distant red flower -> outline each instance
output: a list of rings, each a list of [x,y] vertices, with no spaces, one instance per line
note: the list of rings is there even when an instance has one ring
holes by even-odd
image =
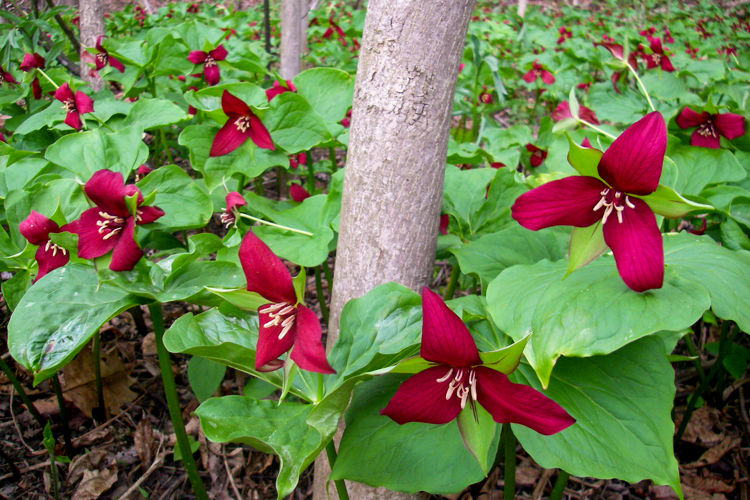
[[[566,39],[572,38],[572,31],[564,26],[562,26],[559,31],[560,35],[560,36],[557,41],[558,45],[562,44]]]
[[[659,67],[664,71],[668,72],[672,72],[675,70],[669,58],[663,50],[661,42],[659,38],[651,38],[650,46],[652,53],[645,56],[648,70]]]
[[[37,53],[30,54],[26,53],[19,68],[23,71],[26,72],[34,71],[36,69],[44,69],[45,65],[45,59]],[[35,76],[31,83],[34,99],[39,100],[42,96],[42,91],[38,76]]]
[[[278,80],[274,80],[272,87],[265,91],[268,103],[276,96],[286,92],[296,92],[296,88],[290,80],[286,80],[283,86]]]
[[[82,114],[94,112],[93,101],[88,95],[80,91],[73,92],[67,83],[65,83],[56,90],[54,95],[55,99],[63,103],[63,107],[66,111],[66,117],[63,121],[72,128],[78,130],[80,129],[82,124],[80,116]]]
[[[289,156],[290,167],[293,169],[297,169],[299,165],[306,165],[307,161],[306,152],[302,152],[298,154],[293,154]]]
[[[239,207],[247,205],[247,203],[243,196],[238,191],[233,191],[226,194],[225,201],[226,206],[222,211],[220,218],[222,223],[229,227],[235,224]]]
[[[579,89],[583,90],[584,92],[588,92],[591,85],[591,82],[584,82],[586,83],[581,83],[576,86]]]
[[[525,147],[527,151],[531,153],[530,161],[531,167],[539,167],[546,158],[548,154],[546,150],[543,150],[529,143]]]
[[[691,135],[690,144],[694,146],[717,149],[720,147],[720,136],[725,136],[729,141],[745,134],[745,120],[743,116],[731,113],[711,114],[707,112],[698,113],[686,106],[676,118],[676,124],[682,129],[697,127]]]
[[[1,85],[6,82],[10,84],[18,84],[18,83],[14,78],[12,74],[6,71],[5,72],[1,66],[0,67],[0,85]]]
[[[246,103],[225,90],[222,95],[222,109],[229,119],[217,133],[213,140],[210,152],[210,157],[222,156],[232,152],[250,138],[258,148],[275,150],[270,134],[259,118],[255,115]]]
[[[85,58],[91,58],[91,62],[95,63],[95,70],[98,71],[109,65],[121,73],[123,73],[125,68],[121,62],[115,58],[110,56],[107,50],[102,46],[103,35],[99,35],[97,38],[95,48],[97,50],[97,54],[93,55],[87,51],[84,51],[83,56]]]
[[[447,230],[449,226],[449,215],[447,214],[442,214],[440,218],[439,225],[439,230],[440,234],[445,235],[447,235]]]
[[[554,121],[560,121],[566,118],[572,118],[569,102],[567,101],[562,101],[553,112],[550,116]],[[585,121],[592,124],[597,125],[600,123],[592,110],[584,106],[579,106],[579,117]]]
[[[532,83],[539,78],[547,85],[552,85],[555,81],[554,76],[540,64],[535,60],[532,64],[532,69],[527,72],[522,78],[528,83]]]
[[[223,45],[220,45],[209,52],[199,51],[191,51],[187,57],[188,60],[194,64],[203,64],[203,74],[205,79],[209,86],[213,86],[219,83],[220,77],[220,72],[217,61],[224,61],[228,54]]]
[[[196,14],[200,12],[200,5],[196,3],[192,3],[187,7],[186,11],[187,13]]]
[[[226,34],[224,38],[225,40],[229,40],[231,36],[236,35],[236,30],[235,30],[231,28],[222,28],[220,29],[226,33]]]
[[[301,202],[310,197],[311,195],[307,190],[300,185],[293,182],[289,187],[289,191],[290,197],[294,202]]]
[[[346,114],[344,119],[341,120],[340,124],[346,128],[349,128],[351,124],[352,111],[353,110],[349,109]]]
[[[30,214],[24,221],[20,223],[18,228],[20,233],[27,239],[30,244],[39,246],[35,254],[35,259],[38,265],[38,271],[36,277],[36,282],[49,272],[63,266],[69,262],[69,255],[67,251],[50,240],[49,235],[53,233],[68,232],[73,233],[77,233],[77,221],[59,227],[57,223],[37,212],[32,210]]]
[[[485,104],[492,104],[493,100],[492,95],[491,93],[485,91],[485,92],[480,93],[478,97],[480,102],[481,102]],[[486,91],[486,86],[485,89]]]
[[[153,169],[144,164],[143,164],[138,167],[138,168],[136,172],[136,182],[138,182],[144,178],[150,173],[153,172]]]

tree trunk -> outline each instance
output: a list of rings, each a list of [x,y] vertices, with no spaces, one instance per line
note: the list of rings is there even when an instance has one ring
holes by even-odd
[[[523,18],[525,15],[526,10],[527,6],[527,0],[518,0],[517,15]]]
[[[81,57],[88,46],[89,47],[95,46],[97,37],[104,34],[104,18],[103,6],[101,0],[79,0],[80,29]],[[103,86],[102,80],[97,76],[89,76],[91,68],[89,65],[82,62],[80,66],[80,74],[81,78],[90,83],[91,88],[95,91],[101,90]]]
[[[281,28],[280,63],[280,74],[283,79],[291,79],[300,72],[301,62],[301,39],[300,20],[302,16],[301,4],[300,0],[281,0],[280,14]]]
[[[308,18],[310,10],[310,0],[299,0],[300,6],[300,17],[299,21],[300,23],[299,27],[300,33],[300,57],[303,57],[307,51],[308,45],[307,34],[308,22]],[[307,69],[304,63],[300,61],[300,71]]]
[[[338,336],[340,313],[345,303],[364,294],[379,284],[395,281],[416,290],[429,283],[433,273],[451,114],[459,65],[474,0],[370,0],[368,8],[357,73],[348,159],[346,169],[328,337],[329,349]],[[350,495],[353,499],[406,498],[414,497],[350,483]],[[314,499],[326,500],[325,484],[329,471],[327,460],[322,454],[316,462]],[[330,487],[332,498],[337,497]]]

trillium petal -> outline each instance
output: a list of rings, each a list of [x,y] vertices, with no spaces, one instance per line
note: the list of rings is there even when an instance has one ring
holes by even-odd
[[[96,40],[95,47],[98,51],[102,52],[106,52],[102,44],[102,41],[104,37],[104,35],[99,35]]]
[[[555,78],[552,74],[552,73],[546,70],[542,70],[541,73],[541,78],[544,83],[548,85],[551,85],[555,83]]]
[[[137,208],[137,216],[136,224],[140,225],[153,223],[161,217],[165,215],[164,211],[158,207],[154,206],[143,206]]]
[[[210,65],[204,65],[204,70],[203,74],[206,81],[209,86],[213,86],[219,83],[220,79],[220,70],[218,65],[215,63]]]
[[[657,225],[653,212],[645,202],[636,198],[628,197],[635,208],[625,207],[622,213],[622,223],[613,213],[603,227],[604,238],[613,253],[619,274],[627,286],[637,292],[661,288],[663,284],[664,270],[664,259],[662,237]]]
[[[239,259],[247,280],[247,290],[259,294],[270,301],[276,303],[286,302],[295,305],[297,300],[290,273],[279,257],[274,254],[267,245],[250,230],[243,239],[239,252]]]
[[[213,59],[217,61],[221,61],[225,60],[228,54],[227,50],[222,46],[224,45],[220,45],[213,50],[209,52],[209,54]]]
[[[228,212],[238,206],[243,206],[247,205],[247,203],[243,196],[237,191],[232,191],[227,194],[225,198],[226,210]]]
[[[77,111],[68,111],[64,120],[63,120],[65,124],[76,130],[80,130],[82,124],[81,120],[80,115]]]
[[[691,135],[690,144],[692,146],[702,147],[706,148],[719,149],[720,145],[720,138],[718,134],[710,135],[702,135],[700,129],[695,129]]]
[[[441,297],[425,287],[422,290],[422,298],[423,320],[420,356],[428,361],[459,367],[466,367],[481,364],[476,344],[463,321],[445,304]]]
[[[250,138],[257,147],[265,149],[275,150],[275,148],[270,134],[259,118],[252,113],[249,117],[249,128],[248,130]]]
[[[123,73],[125,69],[124,65],[118,60],[115,58],[111,56],[109,56],[108,61],[110,65],[121,73]]]
[[[662,55],[661,59],[660,64],[662,70],[668,72],[672,72],[676,70],[673,66],[669,57],[665,55]]]
[[[584,106],[579,106],[579,117],[587,122],[595,125],[599,125],[600,123],[595,114],[592,110]]]
[[[528,83],[533,83],[536,79],[537,77],[533,69],[532,69],[523,75],[522,79]]]
[[[675,119],[676,124],[682,129],[685,129],[698,126],[709,120],[711,116],[708,112],[699,113],[686,106]]]
[[[126,196],[126,192],[123,178],[121,173],[108,170],[96,171],[84,186],[84,191],[87,197],[100,209],[111,215],[116,215],[122,217],[126,217],[130,216],[123,198]]]
[[[202,51],[192,51],[188,54],[187,59],[194,64],[203,64],[208,54]]]
[[[598,171],[603,180],[618,191],[639,195],[646,195],[655,191],[658,185],[664,159],[667,139],[666,127],[662,114],[653,111],[629,127],[618,137],[604,153],[599,164]]]
[[[104,255],[114,248],[117,239],[117,235],[104,239],[106,234],[98,232],[101,225],[97,223],[108,220],[100,215],[101,208],[95,207],[85,210],[81,215],[78,226],[78,257],[85,259],[92,259]]]
[[[301,202],[310,197],[311,195],[299,184],[294,183],[289,186],[289,193],[292,200],[296,202]]]
[[[211,157],[223,156],[230,153],[242,145],[250,135],[250,130],[241,131],[238,125],[238,121],[245,119],[241,117],[239,118],[230,118],[217,133],[213,140],[209,155]]]
[[[35,77],[32,81],[31,85],[32,89],[32,93],[35,100],[40,100],[42,96],[42,91],[40,83],[38,77]]]
[[[290,350],[294,344],[297,325],[292,325],[291,329],[280,339],[283,328],[280,323],[273,325],[273,318],[267,313],[262,312],[263,308],[259,309],[259,334],[255,358],[255,367],[258,371],[271,364],[268,368],[276,366],[282,366],[272,362],[283,354]]]
[[[48,246],[46,244],[39,246],[35,254],[35,259],[38,265],[38,271],[36,277],[36,282],[49,272],[63,266],[69,262],[69,256],[68,252],[52,244]]]
[[[78,91],[75,94],[75,103],[77,111],[82,114],[86,113],[90,113],[94,111],[93,100],[87,95],[84,92]]]
[[[599,45],[610,51],[613,57],[618,58],[616,59],[624,60],[623,46],[619,44],[609,43],[604,42],[602,43],[595,43],[595,45]]]
[[[290,354],[291,359],[302,369],[313,372],[327,374],[331,374],[336,373],[326,359],[325,350],[321,340],[322,332],[319,320],[316,314],[300,304],[297,308],[296,331],[296,335],[294,339],[294,346]]]
[[[526,385],[512,383],[505,374],[485,367],[476,367],[477,385],[477,399],[480,405],[492,415],[494,421],[498,423],[515,423],[523,425],[543,435],[550,435],[560,432],[575,423],[575,419],[568,414],[563,408],[540,392]]]
[[[664,54],[660,38],[654,37],[650,39],[650,47],[653,52],[657,54]]]
[[[68,83],[65,83],[56,89],[54,94],[54,98],[62,102],[69,100],[74,100],[75,96],[73,92],[69,87]]]
[[[570,106],[568,101],[562,101],[551,114],[550,118],[556,121],[559,121],[566,118],[573,118],[570,110]]]
[[[461,410],[460,399],[454,396],[446,400],[448,382],[438,383],[437,380],[445,376],[450,368],[446,366],[437,366],[429,368],[414,375],[403,382],[385,408],[380,411],[381,415],[388,416],[400,425],[411,422],[417,422],[441,425],[456,419]]]
[[[137,263],[143,257],[144,253],[135,240],[134,235],[134,229],[135,227],[134,218],[130,217],[126,220],[125,226],[122,229],[121,233],[111,238],[117,241],[113,249],[112,257],[109,265],[109,269],[116,272],[123,271],[130,271]]]
[[[59,231],[59,225],[45,216],[33,210],[32,210],[29,216],[19,224],[19,231],[28,241],[31,245],[40,245],[49,239],[49,233],[54,233]]]
[[[225,90],[222,94],[221,103],[223,112],[230,118],[239,118],[248,115],[252,113],[248,105],[243,101]]]
[[[524,227],[531,230],[537,230],[558,225],[580,227],[586,227],[590,226],[602,218],[602,212],[593,210],[602,197],[601,192],[608,187],[596,178],[585,176],[573,176],[549,182],[521,195],[512,206],[512,217]]]
[[[731,113],[720,114],[714,115],[714,124],[719,134],[731,140],[744,135],[745,131],[745,117]]]

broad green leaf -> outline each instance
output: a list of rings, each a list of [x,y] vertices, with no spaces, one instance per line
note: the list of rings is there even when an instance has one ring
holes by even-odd
[[[463,443],[477,461],[484,473],[488,474],[492,465],[494,465],[494,455],[490,456],[489,452],[495,440],[495,435],[497,432],[497,424],[493,421],[492,417],[482,406],[478,405],[467,405],[459,414],[457,421],[458,427]]]
[[[697,203],[686,199],[672,189],[663,185],[659,185],[655,192],[642,198],[655,213],[670,218],[676,218],[683,217],[690,212],[698,210],[710,211],[715,208],[711,206]]]
[[[585,148],[579,145],[573,140],[569,134],[566,134],[569,144],[568,162],[580,175],[593,177],[601,179],[598,173],[598,164],[604,152],[594,148]]]
[[[593,110],[600,121],[607,121],[629,125],[635,122],[644,116],[648,109],[648,104],[645,98],[639,93],[623,85],[620,85],[621,94],[614,93],[611,82],[608,81],[591,85],[588,95],[589,107]]]
[[[707,185],[740,181],[746,177],[746,171],[730,151],[723,149],[714,149],[690,146],[678,146],[669,156],[674,161],[678,168],[679,175],[673,187],[676,191],[685,195],[698,195]]]
[[[354,87],[354,78],[344,71],[334,68],[326,68],[320,67],[306,70],[294,77],[293,82],[297,89],[297,93],[302,96],[326,123],[337,123],[345,117],[347,110],[351,107]]]
[[[15,310],[19,302],[32,284],[31,275],[27,270],[20,270],[13,275],[10,279],[3,281],[1,286],[3,297],[8,307],[11,311]]]
[[[750,250],[750,240],[739,225],[734,219],[728,218],[727,220],[721,223],[720,230],[722,244],[731,250]]]
[[[208,26],[197,21],[191,21],[176,26],[174,29],[181,37],[190,50],[205,50],[204,47],[207,44],[214,48],[219,45],[221,39],[225,36],[224,32],[217,28]]]
[[[188,363],[188,381],[193,392],[200,403],[202,403],[211,397],[220,386],[226,372],[226,366],[222,364],[197,356],[193,356]]]
[[[70,264],[49,273],[31,287],[20,301],[8,325],[8,347],[16,361],[33,373],[35,385],[51,376],[72,360],[98,330],[103,323],[127,309],[141,302],[137,297],[106,283],[99,283],[93,267],[75,264]]]
[[[379,411],[386,406],[398,387],[407,377],[403,375],[385,375],[356,386],[351,404],[346,413],[346,427],[339,447],[337,459],[330,478],[357,481],[373,486],[382,486],[392,490],[412,493],[423,491],[438,495],[457,493],[469,485],[483,479],[485,475],[477,461],[465,447],[459,434],[457,420],[441,426],[421,423],[410,423],[399,425],[388,417],[380,415]],[[486,456],[495,456],[500,433],[496,432]],[[370,446],[362,446],[362,443],[374,443]]]
[[[155,170],[141,180],[137,185],[145,196],[156,190],[156,195],[153,205],[159,206],[166,214],[148,227],[171,231],[204,227],[211,217],[213,207],[209,197],[189,175],[176,165],[168,165]]]
[[[122,129],[113,133],[105,133],[101,128],[86,132],[65,135],[46,150],[45,159],[73,172],[85,183],[96,171],[106,168],[113,171],[120,172],[125,179],[130,172],[144,162],[148,156],[148,148],[141,139],[142,131],[140,127],[135,126]]]
[[[123,123],[123,127],[134,126],[147,130],[164,127],[185,120],[189,118],[185,111],[171,102],[160,99],[147,99],[141,98],[133,105]]]
[[[220,110],[218,114],[223,117],[222,122],[226,120],[226,115],[223,114],[221,103],[221,98],[224,91],[227,91],[253,108],[264,108],[268,106],[264,90],[257,85],[250,83],[227,83],[210,87],[194,92],[187,92],[185,95],[185,100],[197,109],[210,112]]]
[[[616,478],[633,483],[649,478],[657,484],[671,485],[679,494],[680,484],[677,463],[673,451],[672,436],[674,429],[671,413],[675,392],[673,370],[665,357],[663,343],[654,337],[647,337],[636,341],[610,354],[585,358],[561,358],[553,371],[549,385],[543,393],[565,408],[577,421],[574,425],[553,436],[543,436],[521,425],[513,424],[513,430],[525,450],[544,468],[560,468],[574,475],[583,477]],[[532,369],[523,364],[512,377],[539,390],[541,387]]]
[[[164,282],[164,289],[155,297],[161,302],[179,301],[184,300],[195,303],[204,303],[208,305],[217,304],[221,302],[216,296],[206,289],[210,287],[225,286],[235,288],[245,284],[245,277],[241,269],[233,263],[224,261],[195,261],[187,264],[172,272]]]
[[[687,89],[682,79],[672,72],[658,71],[647,71],[641,77],[642,82],[649,92],[652,98],[656,98],[666,101],[677,99],[684,101],[693,102],[697,99]]]
[[[271,134],[274,144],[280,146],[289,154],[307,150],[333,139],[325,123],[321,117],[302,96],[291,92],[286,92],[274,98],[269,104],[269,108],[263,119],[263,123]]]

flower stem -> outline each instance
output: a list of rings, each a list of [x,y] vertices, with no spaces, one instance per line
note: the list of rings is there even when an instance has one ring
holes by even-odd
[[[57,89],[59,88],[59,85],[56,84],[42,69],[36,68],[36,71],[39,73],[46,79]]]
[[[74,450],[72,443],[68,418],[62,391],[57,372],[50,378],[55,392],[60,412],[62,423],[66,454],[68,456],[73,456]]]
[[[164,327],[161,303],[153,303],[148,306],[152,321],[156,342],[159,362],[165,394],[178,445],[181,452],[182,460],[194,492],[198,500],[208,500],[204,485],[198,473],[196,463],[191,450],[181,413],[169,352],[165,348],[163,341]]]
[[[160,128],[159,131],[160,137],[164,150],[167,159],[169,163],[169,164],[173,164],[174,162],[167,143],[165,134],[163,128]]]
[[[639,85],[642,92],[645,96],[652,111],[656,111],[654,106],[648,93],[645,87],[634,68],[633,68],[628,64],[627,66],[635,78]]]
[[[316,292],[322,315],[325,323],[328,324],[329,320],[329,314],[325,299],[323,292],[322,284],[320,266],[316,266],[312,269],[314,270],[316,286]]]
[[[596,131],[613,139],[613,140],[617,138],[613,135],[594,125],[580,118],[578,118],[579,123],[583,124]]]
[[[332,470],[337,458],[337,454],[334,442],[331,439],[326,446],[326,451],[329,463]],[[335,480],[334,483],[340,500],[349,500],[348,492],[345,484],[344,480]]]
[[[685,340],[686,346],[691,356],[695,357],[697,359],[692,360],[694,366],[697,372],[702,384],[705,380],[705,371],[704,371],[700,361],[700,357],[692,338],[692,333],[688,333],[684,338]]]
[[[260,174],[255,180],[255,193],[260,196],[264,196],[263,179],[263,174]]]
[[[323,271],[330,291],[332,289],[333,283],[333,279],[331,270],[328,264],[327,260],[326,260],[322,262]]]
[[[31,401],[20,382],[16,377],[8,364],[0,356],[0,367],[10,381],[16,391],[34,418],[41,427],[44,428],[46,422]]]
[[[561,499],[568,481],[570,474],[565,471],[560,469],[552,491],[550,495],[549,500],[559,500]]]
[[[455,291],[460,273],[460,270],[457,264],[452,266],[451,274],[450,275],[448,284],[446,288],[443,296],[444,300],[449,300],[454,297]]]
[[[100,333],[98,332],[94,333],[93,345],[93,352],[92,356],[94,361],[94,370],[96,387],[98,404],[98,412],[97,419],[102,423],[106,421],[107,417],[103,394],[103,390],[101,374],[100,355]]]
[[[264,224],[281,229],[290,231],[308,236],[313,236],[312,233],[296,229],[281,225],[270,222],[239,212],[239,215],[244,218],[245,218]]]
[[[504,480],[503,499],[513,499],[515,492],[516,444],[516,439],[509,423],[502,424],[502,434],[504,438],[505,457],[504,462]]]
[[[315,174],[312,156],[310,151],[307,151],[306,153],[308,171],[307,180],[307,190],[310,194],[314,194],[315,186]]]
[[[329,156],[331,163],[331,167],[332,173],[336,173],[338,169],[336,154],[334,146],[330,146],[329,149]]]

